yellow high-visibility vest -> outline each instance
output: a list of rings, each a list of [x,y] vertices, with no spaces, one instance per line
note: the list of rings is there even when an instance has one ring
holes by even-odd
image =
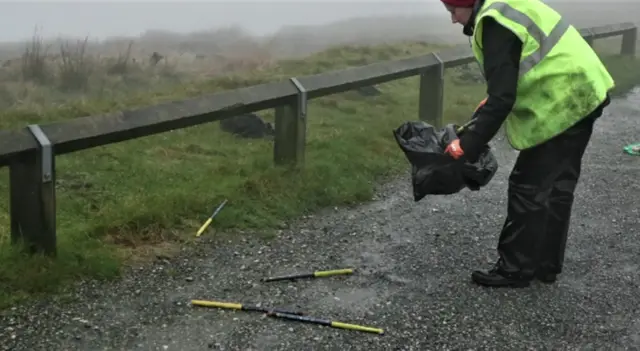
[[[606,98],[609,91],[615,86],[615,82],[598,56],[575,28],[564,20],[560,14],[539,0],[486,0],[477,13],[472,41],[472,48],[474,55],[482,67],[483,63],[482,46],[482,19],[490,17],[514,33],[523,42],[519,72],[516,102],[505,123],[508,140],[515,149],[522,150],[541,144],[566,130],[595,110]]]

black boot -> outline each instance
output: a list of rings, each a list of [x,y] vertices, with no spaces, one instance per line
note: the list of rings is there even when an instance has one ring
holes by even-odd
[[[520,274],[505,272],[501,267],[499,260],[492,269],[488,271],[474,271],[472,274],[472,281],[479,285],[489,287],[500,287],[523,288],[529,286],[533,278],[529,276],[524,276]]]
[[[546,270],[538,270],[535,275],[536,279],[544,283],[549,284],[555,283],[557,279],[557,274]]]

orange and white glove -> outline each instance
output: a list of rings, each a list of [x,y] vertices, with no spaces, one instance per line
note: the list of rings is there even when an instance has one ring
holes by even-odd
[[[479,104],[476,108],[476,111],[486,104],[488,98],[484,98]]]
[[[457,160],[458,159],[464,155],[464,152],[460,145],[460,139],[455,139],[448,145],[444,151],[447,155],[448,154]]]

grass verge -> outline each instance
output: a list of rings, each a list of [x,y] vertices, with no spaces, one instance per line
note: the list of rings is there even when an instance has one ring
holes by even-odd
[[[0,171],[0,271],[0,309],[38,294],[58,291],[78,279],[87,278],[107,279],[117,276],[123,263],[144,255],[144,248],[171,248],[188,240],[214,207],[226,197],[230,202],[214,221],[216,229],[255,229],[267,231],[281,225],[285,221],[326,206],[347,205],[370,200],[376,183],[406,170],[407,165],[390,132],[404,121],[417,118],[418,78],[409,78],[379,86],[381,96],[365,97],[353,92],[312,100],[309,109],[306,166],[302,170],[290,171],[272,166],[272,141],[238,139],[220,132],[218,122],[62,156],[57,158],[58,184],[58,224],[59,256],[55,262],[42,257],[26,258],[9,247],[8,174],[6,169]],[[429,52],[435,48],[423,44],[334,49],[303,60],[284,61],[270,71],[259,71],[188,85],[160,87],[156,91],[132,95],[126,100],[86,100],[44,110],[17,109],[3,112],[0,122],[2,128],[22,126],[28,123],[51,121],[110,111],[259,83],[269,80]],[[460,79],[460,69],[447,70],[445,97],[445,114],[450,121],[463,122],[484,95],[484,85]],[[618,93],[640,82],[640,64],[637,60],[612,56],[605,59],[619,84]],[[272,118],[271,111],[262,114],[268,119]]]

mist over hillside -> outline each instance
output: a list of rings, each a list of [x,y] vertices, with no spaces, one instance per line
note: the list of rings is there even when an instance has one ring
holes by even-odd
[[[109,37],[102,40],[89,36],[87,52],[94,55],[117,56],[126,50],[132,41],[131,56],[146,60],[154,51],[166,57],[201,58],[219,55],[232,56],[261,55],[275,59],[304,56],[337,45],[364,45],[404,41],[420,41],[438,44],[467,43],[467,38],[462,35],[460,26],[451,24],[450,18],[438,0],[417,2],[348,2],[344,3],[303,1],[297,4],[287,3],[237,3],[234,12],[244,8],[247,13],[248,26],[230,25],[197,31],[177,31],[169,29],[178,27],[170,25],[162,26],[151,21],[153,26],[136,36]],[[640,11],[640,1],[585,2],[568,0],[558,1],[547,1],[577,27],[583,27],[637,20],[637,15]],[[258,15],[265,17],[264,8],[285,15],[284,23],[301,23],[280,26],[277,30],[260,35],[256,33],[260,26],[267,28],[268,24],[255,24]],[[0,60],[20,58],[25,49],[25,42],[0,44]],[[74,42],[82,36],[44,40],[49,53],[55,54],[62,42],[70,40]],[[122,8],[124,20],[135,12],[136,5],[113,3]],[[59,29],[42,27],[38,34],[47,37],[46,33],[55,33]],[[353,14],[350,18],[328,21],[332,12],[337,19],[346,14]],[[53,9],[69,4],[46,4]],[[223,3],[212,3],[205,5],[220,8]],[[29,37],[33,33],[23,33],[21,37]],[[189,13],[189,7],[185,5],[184,12]],[[253,11],[249,11],[248,4],[253,6]],[[160,8],[167,4],[153,5]],[[86,32],[91,32],[93,28],[87,28]],[[102,22],[94,26],[104,26]]]

